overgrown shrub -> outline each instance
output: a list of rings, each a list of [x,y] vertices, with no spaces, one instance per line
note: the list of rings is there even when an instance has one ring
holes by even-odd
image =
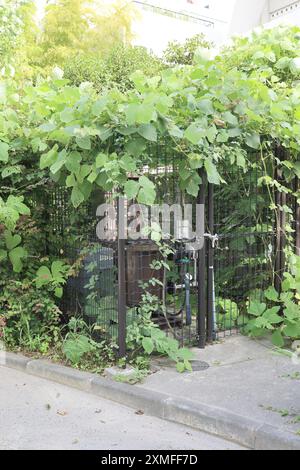
[[[22,281],[12,280],[9,283],[1,281],[0,303],[1,321],[1,334],[7,347],[14,349],[17,348],[23,348],[28,351],[46,353],[60,341],[60,311],[52,295],[46,290],[41,291],[36,289],[35,285],[28,279],[22,279]]]
[[[162,70],[163,66],[162,62],[158,58],[147,52],[146,48],[119,45],[115,47],[104,58],[96,54],[82,55],[78,55],[71,58],[64,66],[65,78],[69,79],[71,84],[78,86],[84,82],[90,82],[94,84],[95,88],[99,91],[116,87],[123,91],[133,87],[133,83],[130,79],[131,74],[137,70],[140,70],[149,76],[154,76]]]

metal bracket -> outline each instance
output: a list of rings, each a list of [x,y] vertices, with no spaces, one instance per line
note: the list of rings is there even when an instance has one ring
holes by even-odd
[[[212,245],[212,247],[213,249],[217,247],[218,246],[219,238],[218,234],[212,234],[214,235],[207,233],[206,234],[205,232],[204,237],[210,240]]]

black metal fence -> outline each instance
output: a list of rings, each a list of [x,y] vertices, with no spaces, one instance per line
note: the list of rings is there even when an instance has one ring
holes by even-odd
[[[46,253],[65,258],[73,264],[73,273],[66,285],[61,305],[66,320],[73,315],[82,316],[88,323],[97,325],[97,331],[100,337],[108,337],[118,344],[121,357],[126,354],[126,329],[141,313],[141,303],[156,299],[157,308],[153,310],[152,319],[169,334],[173,335],[183,344],[194,345],[203,348],[207,342],[238,332],[246,324],[249,299],[254,296],[261,296],[262,291],[271,284],[279,282],[284,266],[286,212],[270,210],[271,198],[277,205],[291,204],[294,210],[294,236],[298,254],[300,247],[300,217],[299,206],[294,199],[287,201],[287,196],[275,192],[271,194],[261,182],[264,173],[261,168],[259,155],[249,154],[250,170],[246,172],[242,169],[228,168],[223,176],[226,181],[226,185],[214,186],[208,183],[202,173],[202,182],[197,199],[187,195],[179,188],[177,177],[180,166],[181,156],[170,152],[167,146],[150,146],[147,158],[142,159],[139,171],[155,182],[157,193],[156,204],[192,204],[194,215],[196,203],[204,207],[201,217],[204,230],[203,244],[195,249],[194,245],[195,239],[184,236],[179,239],[163,241],[170,246],[170,253],[164,258],[157,244],[142,235],[136,240],[118,238],[118,224],[108,227],[111,231],[110,240],[99,239],[97,235],[97,207],[104,202],[111,202],[119,216],[120,206],[126,212],[130,204],[137,201],[123,201],[123,206],[118,203],[117,193],[105,194],[100,190],[93,193],[90,203],[75,210],[71,206],[68,190],[55,186],[43,207],[44,217],[50,227],[45,234]],[[174,215],[170,214],[170,232],[176,231]],[[163,260],[168,267],[155,268],[155,262]],[[300,184],[295,180],[294,189]]]

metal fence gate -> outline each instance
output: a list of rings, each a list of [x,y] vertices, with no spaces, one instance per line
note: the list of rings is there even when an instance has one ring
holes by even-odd
[[[61,308],[66,319],[73,315],[80,315],[89,323],[97,325],[98,334],[103,338],[109,338],[118,344],[120,356],[126,355],[126,327],[137,317],[144,290],[142,285],[155,276],[159,282],[147,288],[151,295],[157,296],[159,302],[163,302],[167,313],[162,314],[159,308],[153,315],[153,321],[169,334],[175,336],[180,343],[204,348],[206,344],[225,336],[237,333],[246,324],[249,299],[261,296],[264,289],[273,283],[279,289],[285,265],[285,252],[286,240],[285,225],[289,214],[281,210],[277,212],[270,209],[270,195],[260,180],[263,175],[258,155],[251,155],[251,169],[246,173],[241,169],[229,168],[224,176],[227,184],[216,186],[206,182],[205,173],[201,170],[202,183],[197,198],[187,197],[178,187],[177,176],[180,166],[181,156],[169,152],[167,145],[159,148],[152,147],[146,160],[141,163],[141,171],[154,181],[157,189],[157,203],[188,203],[203,205],[202,222],[205,230],[203,244],[199,249],[189,249],[189,243],[196,241],[191,239],[174,240],[172,253],[168,256],[169,272],[155,271],[152,264],[161,256],[156,244],[148,240],[124,240],[116,235],[107,241],[99,240],[95,234],[98,221],[96,214],[99,203],[107,201],[117,204],[116,194],[96,191],[90,203],[74,211],[70,203],[68,190],[54,186],[43,203],[41,220],[50,221],[50,229],[45,234],[45,253],[54,254],[66,259],[73,264],[73,275],[67,282]],[[294,241],[298,255],[300,252],[300,211],[295,196],[274,192],[272,196],[276,205],[293,207]],[[296,179],[293,183],[294,194],[300,185]],[[33,202],[33,210],[42,210]]]

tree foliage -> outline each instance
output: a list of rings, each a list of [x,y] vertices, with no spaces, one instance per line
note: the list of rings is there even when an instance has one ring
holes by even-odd
[[[2,66],[10,63],[16,54],[20,55],[20,54],[24,55],[24,50],[20,50],[31,40],[31,32],[34,28],[33,27],[32,19],[35,9],[33,0],[3,0],[0,5],[0,58]]]
[[[151,54],[145,48],[122,45],[116,45],[104,58],[97,54],[81,55],[74,57],[64,65],[65,78],[69,79],[71,84],[79,86],[82,82],[92,82],[97,91],[117,87],[122,91],[132,87],[133,83],[130,79],[131,74],[137,70],[140,70],[150,76],[156,75],[163,67],[161,61]]]
[[[208,41],[202,33],[187,39],[183,44],[177,41],[170,41],[164,53],[163,58],[166,63],[170,65],[182,64],[183,65],[192,65],[194,61],[195,55],[199,50],[204,49],[209,49],[212,47],[212,43]]]
[[[43,26],[40,42],[41,50],[41,55],[39,59],[43,66],[62,65],[71,58],[79,54],[88,54],[93,53],[99,55],[107,53],[113,45],[129,42],[131,38],[131,22],[134,15],[134,10],[128,2],[124,2],[117,0],[110,10],[107,10],[104,3],[100,0],[97,2],[90,0],[57,0],[47,6]]]

